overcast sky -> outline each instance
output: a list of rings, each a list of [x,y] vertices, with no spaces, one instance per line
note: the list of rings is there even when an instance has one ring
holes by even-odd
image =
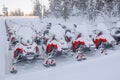
[[[19,8],[26,13],[28,13],[32,12],[33,6],[33,1],[35,0],[0,0],[0,11],[1,13],[2,6],[5,5],[8,9],[8,11],[14,11],[14,10]],[[48,8],[48,0],[44,0],[40,0],[40,3],[42,1],[42,3],[46,5]]]

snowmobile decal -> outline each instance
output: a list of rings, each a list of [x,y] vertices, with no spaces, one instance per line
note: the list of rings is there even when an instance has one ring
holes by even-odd
[[[73,49],[74,53],[78,47],[79,49],[80,45],[85,45],[85,42],[81,41],[74,41],[72,44]]]
[[[96,38],[98,39],[93,39],[93,41],[97,49],[101,44],[103,42],[104,43],[108,41],[104,38]]]
[[[59,47],[55,44],[48,44],[46,47],[46,52],[49,53],[54,49],[57,49]]]

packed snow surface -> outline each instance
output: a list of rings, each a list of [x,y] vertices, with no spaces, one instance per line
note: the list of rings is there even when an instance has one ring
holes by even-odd
[[[115,50],[117,51],[110,51],[111,54],[110,54],[106,56],[101,56],[97,58],[93,57],[95,59],[88,60],[81,62],[74,62],[70,64],[67,64],[67,63],[62,66],[58,66],[51,68],[49,68],[39,71],[40,70],[32,72],[24,74],[12,75],[9,76],[5,79],[8,80],[36,80],[40,79],[45,80],[81,80],[79,79],[86,80],[119,80],[120,78],[119,73],[120,75],[120,69],[119,71],[120,62],[119,64],[120,57],[119,59],[120,55],[119,52],[120,50]]]
[[[5,80],[3,79],[5,72],[5,55],[7,51],[6,50],[6,39],[7,41],[6,34],[4,24],[4,19],[0,19],[0,29],[1,27],[0,32],[0,80]]]

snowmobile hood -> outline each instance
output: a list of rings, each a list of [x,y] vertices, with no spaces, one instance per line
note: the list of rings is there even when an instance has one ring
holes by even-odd
[[[32,29],[31,27],[20,27],[16,34],[21,37],[25,39],[23,40],[30,40],[31,42],[33,35],[34,37],[35,33]]]
[[[61,40],[59,39],[63,38],[64,34],[65,34],[65,30],[59,25],[54,25],[56,26],[52,26],[50,30],[50,33],[54,34],[56,39]]]

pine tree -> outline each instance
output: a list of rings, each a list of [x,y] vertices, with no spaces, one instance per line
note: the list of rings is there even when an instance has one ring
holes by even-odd
[[[72,6],[69,0],[64,0],[63,7],[63,17],[65,20],[66,21],[69,17],[72,9],[71,5]]]
[[[39,1],[40,0],[35,0],[34,4],[33,15],[36,16],[42,17],[40,16],[42,16],[42,12],[41,14],[42,10],[41,12],[42,8],[42,7]]]

